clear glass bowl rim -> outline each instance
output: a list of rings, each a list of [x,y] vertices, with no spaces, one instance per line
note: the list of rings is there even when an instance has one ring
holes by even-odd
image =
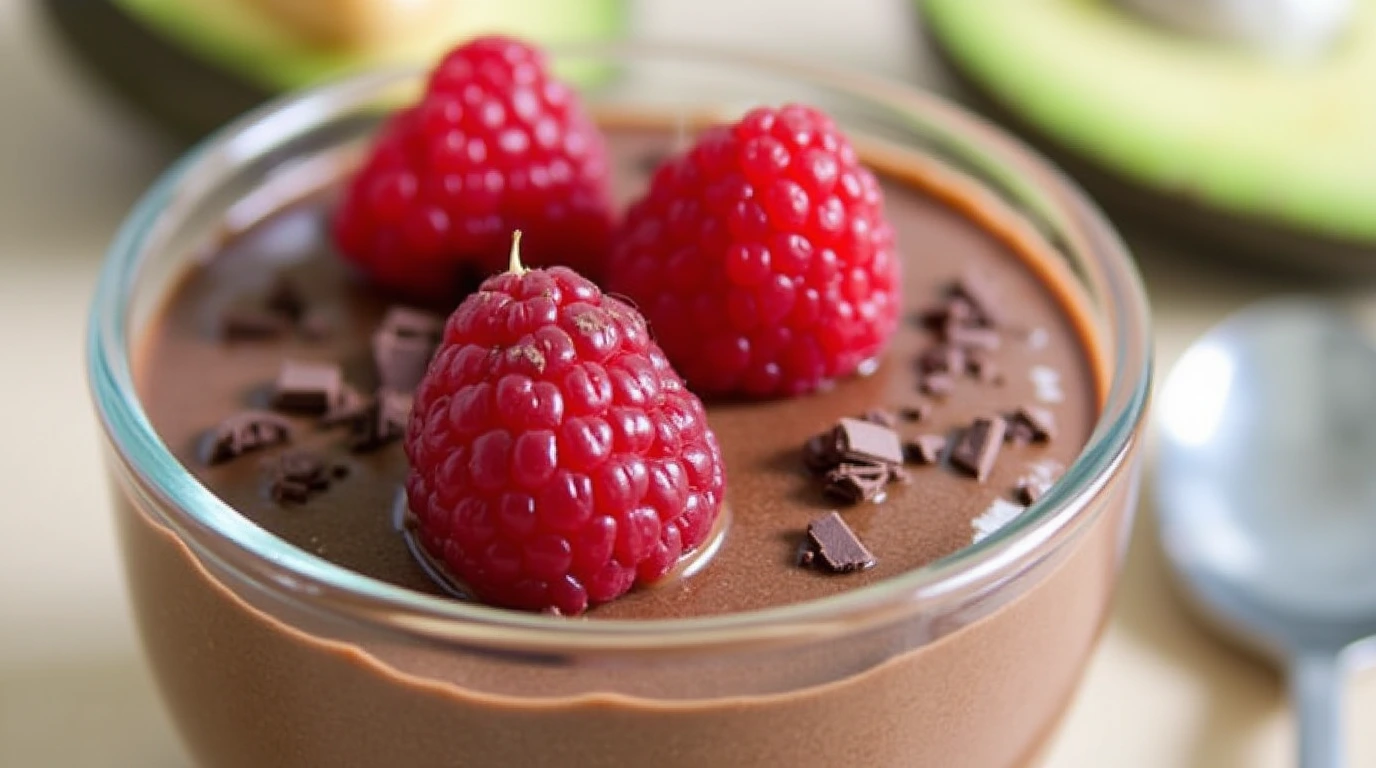
[[[881,77],[762,55],[700,47],[640,42],[559,47],[550,56],[609,60],[631,64],[642,59],[740,67],[835,88],[879,101],[975,149],[1018,181],[1053,194],[1055,211],[1102,270],[1101,311],[1109,313],[1113,370],[1103,412],[1083,452],[1049,493],[999,532],[928,566],[836,596],[761,610],[684,619],[578,621],[506,610],[418,593],[353,572],[291,546],[249,522],[216,497],[180,464],[152,428],[134,386],[129,350],[129,300],[146,254],[155,246],[165,212],[174,199],[197,191],[198,175],[225,158],[252,156],[273,144],[275,137],[306,129],[418,73],[414,70],[367,73],[278,99],[239,118],[200,142],[166,170],[130,211],[107,252],[90,311],[87,353],[89,386],[106,435],[141,484],[172,509],[166,522],[193,552],[279,596],[330,614],[429,639],[553,652],[685,648],[801,638],[854,631],[861,625],[908,616],[928,605],[1000,582],[1058,546],[1094,515],[1084,506],[1118,469],[1137,437],[1147,406],[1152,364],[1147,303],[1133,260],[1102,214],[1072,182],[1016,139],[940,97]]]

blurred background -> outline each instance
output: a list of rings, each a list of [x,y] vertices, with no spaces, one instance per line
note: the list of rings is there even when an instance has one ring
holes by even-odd
[[[82,351],[86,305],[106,243],[137,196],[189,141],[236,113],[270,96],[378,62],[430,59],[448,40],[497,27],[549,40],[621,36],[735,47],[868,71],[950,95],[1013,127],[1065,165],[1106,204],[1136,253],[1154,304],[1160,371],[1201,331],[1247,301],[1283,291],[1321,292],[1376,321],[1376,152],[1376,49],[1350,43],[1314,58],[1265,65],[1190,41],[1097,0],[931,0],[922,13],[914,0],[482,0],[402,4],[353,0],[0,0],[0,345],[9,367],[8,440],[0,441],[0,477],[9,502],[0,507],[0,766],[183,768],[187,765],[150,686],[128,618],[84,378]],[[1294,736],[1277,674],[1200,631],[1176,605],[1151,530],[1147,498],[1112,621],[1048,766],[1195,767],[1290,765]],[[1348,692],[1350,724],[1376,722],[1376,677],[1367,672]],[[1352,765],[1376,766],[1376,730],[1353,727]],[[1362,1],[1353,22],[1376,47],[1376,6]]]

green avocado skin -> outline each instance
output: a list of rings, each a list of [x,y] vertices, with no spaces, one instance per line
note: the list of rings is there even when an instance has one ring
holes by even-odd
[[[1376,254],[1376,120],[1376,1],[1359,1],[1353,26],[1333,49],[1311,60],[1279,60],[1213,42],[1185,37],[1147,22],[1107,0],[919,0],[926,30],[960,74],[1016,119],[1057,146],[1132,184],[1160,195],[1179,198],[1202,210],[1213,210],[1280,229]]]
[[[168,24],[166,18],[131,12],[131,8],[188,8],[199,4],[190,0],[138,0],[36,0],[53,33],[90,78],[128,104],[180,143],[191,143],[244,112],[284,92],[343,75],[372,62],[354,61],[342,56],[284,55],[277,60],[240,56],[245,40],[225,41],[198,49],[212,31],[210,25],[195,26],[195,35],[178,35],[174,30],[191,29]],[[625,20],[623,0],[519,0],[488,5],[492,8],[508,8],[520,14],[504,26],[529,30],[537,40],[563,14],[575,14],[577,23],[564,26],[556,37],[571,34],[586,40],[620,36]],[[566,76],[594,76],[598,73],[576,72]],[[490,16],[483,23],[500,23],[500,19]],[[191,12],[182,10],[180,20]]]

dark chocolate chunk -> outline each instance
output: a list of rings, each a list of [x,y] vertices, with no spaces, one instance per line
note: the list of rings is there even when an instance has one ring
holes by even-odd
[[[848,573],[873,567],[876,562],[875,558],[858,538],[837,512],[833,511],[809,523],[807,532],[810,548],[814,554],[809,563],[832,573]]]
[[[208,466],[225,462],[252,451],[289,442],[291,437],[291,426],[289,421],[277,414],[259,410],[248,410],[236,414],[224,420],[208,433],[203,444],[202,459]]]
[[[274,282],[265,299],[265,305],[268,310],[286,319],[294,324],[300,321],[306,310],[306,302],[294,281],[282,274]]]
[[[871,462],[883,464],[901,464],[903,460],[903,452],[900,438],[893,429],[859,419],[842,418],[839,423],[840,439],[837,444],[844,460],[860,463]]]
[[[1048,409],[1036,406],[1022,406],[1009,416],[1010,427],[1017,435],[1016,441],[1025,442],[1045,442],[1054,439],[1055,433],[1055,423],[1054,414]]]
[[[891,429],[897,425],[897,416],[891,411],[876,408],[868,410],[860,415],[859,419]]]
[[[899,414],[903,420],[911,422],[919,422],[927,419],[930,415],[932,409],[930,404],[922,403],[916,406],[907,407],[900,409]]]
[[[294,360],[285,360],[282,365],[274,387],[273,406],[280,410],[310,414],[324,414],[331,406],[339,401],[344,384],[340,367],[336,364],[303,362]]]
[[[904,444],[905,456],[909,462],[920,464],[935,464],[939,462],[941,454],[946,446],[946,439],[943,435],[929,434],[917,436]]]
[[[922,393],[936,397],[943,397],[948,395],[953,391],[955,383],[951,375],[943,373],[932,373],[922,377],[919,383],[919,388]]]
[[[412,403],[411,395],[385,390],[381,390],[371,403],[364,417],[354,422],[349,445],[351,451],[358,453],[373,451],[393,441],[400,439],[405,433]]]
[[[969,428],[962,431],[950,453],[951,464],[973,475],[980,482],[984,482],[988,477],[1000,452],[1006,429],[1006,421],[1000,417],[976,418]]]
[[[880,464],[866,463],[842,463],[826,474],[825,493],[850,504],[880,500],[886,486],[894,477],[889,466]]]
[[[245,341],[270,339],[279,337],[287,330],[288,324],[281,316],[253,305],[240,302],[227,307],[220,317],[220,327],[221,337],[228,341]]]

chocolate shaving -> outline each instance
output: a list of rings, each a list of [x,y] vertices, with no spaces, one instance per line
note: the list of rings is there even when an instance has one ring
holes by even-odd
[[[309,414],[324,414],[340,400],[344,385],[341,370],[338,364],[305,362],[287,359],[282,365],[275,383],[272,404],[279,410]]]
[[[869,462],[896,465],[903,463],[903,452],[900,438],[893,429],[859,419],[842,418],[838,425],[840,436],[838,443],[839,450],[844,460],[854,462]]]
[[[909,462],[920,464],[935,464],[939,462],[941,454],[946,448],[946,439],[943,435],[929,434],[918,436],[904,443],[905,457]]]
[[[894,478],[889,466],[871,463],[842,463],[826,474],[825,493],[849,504],[855,504],[865,501],[881,501],[886,486]]]
[[[1020,478],[1015,486],[1014,493],[1017,500],[1026,506],[1032,506],[1050,487],[1051,483],[1043,479],[1030,477]]]
[[[393,441],[400,439],[405,433],[412,403],[411,396],[382,389],[371,402],[362,417],[353,422],[349,446],[350,450],[357,453],[373,451]]]
[[[221,422],[208,433],[203,443],[202,459],[205,464],[212,465],[223,463],[253,451],[289,442],[291,438],[291,426],[289,421],[277,414],[259,410],[246,410],[231,416]]]
[[[951,464],[969,473],[982,483],[988,478],[1000,451],[1006,430],[1006,421],[1000,417],[976,418],[969,428],[962,431],[950,454]]]
[[[1036,406],[1022,406],[1008,417],[1009,429],[1007,439],[1011,442],[1019,443],[1038,442],[1047,442],[1055,438],[1055,422],[1054,415],[1050,410]]]
[[[848,573],[873,567],[877,561],[837,512],[833,511],[809,523],[808,529],[808,550],[814,554],[805,563],[832,573]]]
[[[221,337],[228,341],[252,341],[270,339],[281,336],[288,329],[288,324],[277,314],[246,303],[237,303],[227,308],[219,318]]]
[[[280,456],[267,467],[270,483],[269,492],[273,500],[279,503],[303,503],[313,496],[328,489],[337,467],[329,464],[316,454],[305,451],[291,451]]]

